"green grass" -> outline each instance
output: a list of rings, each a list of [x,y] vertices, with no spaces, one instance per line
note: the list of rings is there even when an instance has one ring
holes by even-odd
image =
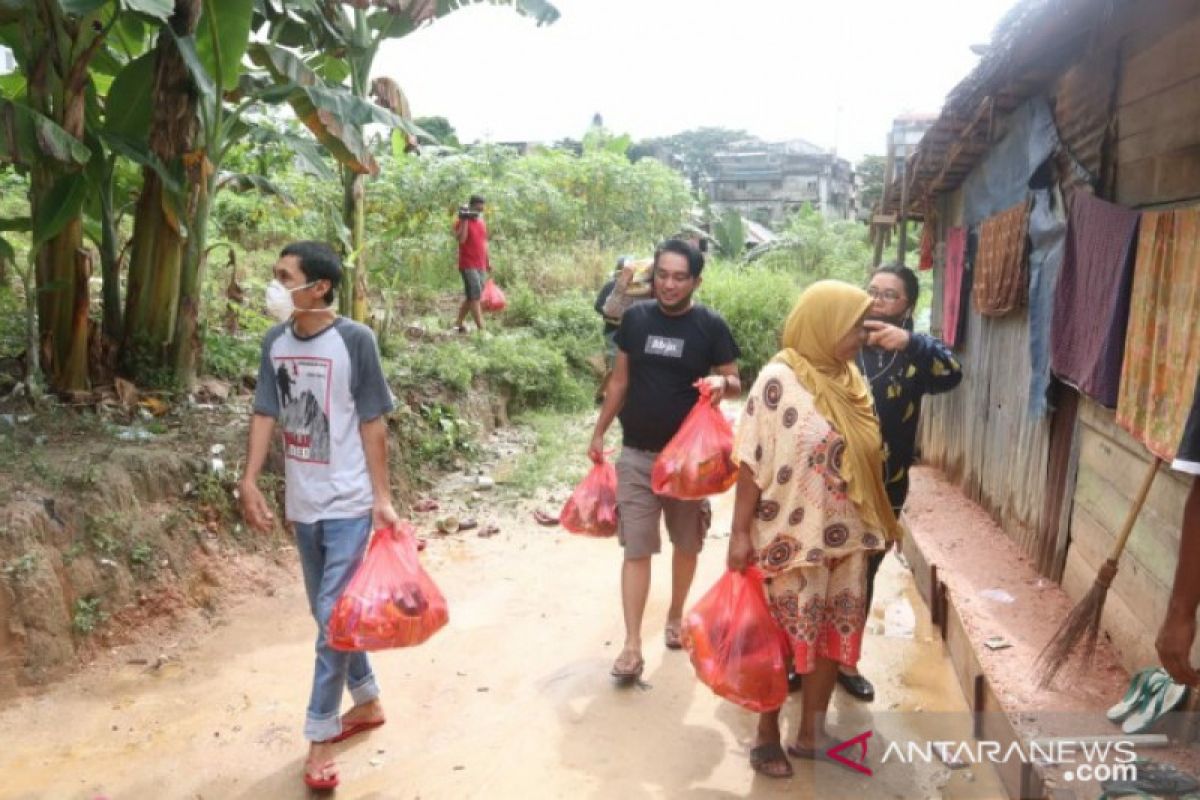
[[[557,411],[538,411],[523,415],[517,423],[531,429],[534,435],[534,445],[520,455],[498,475],[498,481],[522,497],[531,498],[539,489],[550,488],[570,489],[577,485],[591,468],[587,454],[595,419],[595,413],[580,414]],[[609,449],[615,453],[619,448],[619,424],[614,423],[606,439]]]

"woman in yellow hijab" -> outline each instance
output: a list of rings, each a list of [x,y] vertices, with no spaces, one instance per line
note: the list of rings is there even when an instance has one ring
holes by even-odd
[[[872,301],[865,291],[840,281],[819,281],[803,291],[785,323],[781,352],[762,370],[749,394],[739,425],[735,456],[741,462],[727,566],[740,572],[755,560],[766,574],[770,608],[791,643],[796,672],[803,675],[801,719],[795,742],[786,752],[797,758],[818,758],[834,743],[824,732],[823,723],[840,665],[853,666],[858,661],[864,628],[867,554],[882,549],[900,533],[882,482],[883,448],[870,390],[853,362],[868,336],[863,323]],[[769,777],[789,777],[793,771],[780,743],[779,710],[761,715],[751,765]]]

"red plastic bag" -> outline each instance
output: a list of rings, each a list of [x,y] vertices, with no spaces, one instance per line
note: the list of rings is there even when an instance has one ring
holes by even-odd
[[[706,382],[699,381],[700,398],[683,422],[679,430],[660,453],[653,466],[651,477],[651,488],[654,493],[683,500],[695,500],[723,492],[737,481],[738,468],[732,458],[733,444],[733,430],[719,409],[713,407],[710,400],[711,392]]]
[[[414,529],[409,523],[403,523],[396,529],[383,529],[375,531],[362,563],[335,604],[328,624],[327,637],[332,648],[347,651],[370,651],[418,645],[426,640],[448,622],[448,608],[445,598],[419,563]]]
[[[481,306],[484,311],[503,311],[506,307],[506,297],[500,288],[493,279],[489,278],[485,284],[481,296]]]
[[[743,573],[728,570],[685,616],[682,628],[682,641],[690,656],[698,678],[716,694],[752,711],[762,713],[780,708],[788,696],[787,668],[791,650],[786,635],[771,615],[767,603],[762,573],[757,567],[750,567]]]
[[[570,532],[589,536],[604,537],[615,535],[617,528],[617,478],[614,466],[602,457],[575,490],[564,506],[560,514],[560,524]]]

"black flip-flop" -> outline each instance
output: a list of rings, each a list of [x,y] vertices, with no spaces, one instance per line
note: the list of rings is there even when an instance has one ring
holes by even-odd
[[[854,675],[847,674],[839,671],[837,680],[840,685],[852,696],[859,700],[866,702],[872,702],[875,697],[875,691],[872,683],[863,676],[858,674]]]
[[[781,745],[777,742],[760,745],[751,749],[749,754],[751,767],[759,774],[771,779],[787,779],[793,777],[793,769]],[[766,770],[767,765],[783,762],[787,767],[786,772],[777,774]]]

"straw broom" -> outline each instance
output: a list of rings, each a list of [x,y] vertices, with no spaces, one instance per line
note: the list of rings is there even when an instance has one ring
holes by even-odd
[[[1102,565],[1090,590],[1071,612],[1039,655],[1033,669],[1039,674],[1038,684],[1040,688],[1047,688],[1066,664],[1079,643],[1083,642],[1083,667],[1090,665],[1095,652],[1103,610],[1109,589],[1118,571],[1118,562],[1155,478],[1161,461],[1156,456],[1152,461],[1106,562]]]

